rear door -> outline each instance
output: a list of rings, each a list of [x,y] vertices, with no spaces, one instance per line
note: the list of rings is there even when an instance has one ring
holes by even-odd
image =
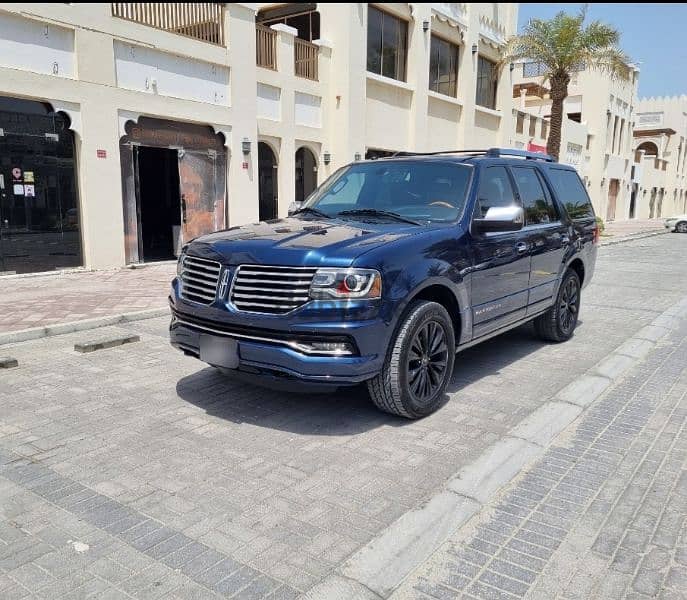
[[[545,181],[536,168],[532,166],[515,166],[511,169],[525,212],[525,226],[522,231],[523,239],[527,245],[531,256],[529,284],[528,314],[536,313],[552,303],[557,281],[560,274],[570,240],[569,226],[562,219],[553,201],[551,193]]]
[[[530,270],[530,255],[521,231],[516,232],[499,232],[473,235],[474,263],[472,277],[473,338],[479,337],[524,317],[526,313]],[[514,190],[511,178],[506,167],[501,164],[482,168],[473,218],[484,216],[490,207],[503,207],[521,204]]]

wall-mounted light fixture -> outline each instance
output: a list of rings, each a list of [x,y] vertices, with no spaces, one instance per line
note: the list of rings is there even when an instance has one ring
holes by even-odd
[[[251,150],[251,143],[249,139],[244,137],[241,144],[242,152],[244,156],[246,156],[250,154]]]
[[[602,178],[600,183],[601,187],[603,187],[605,183],[606,179],[605,181],[605,178]]]
[[[360,161],[361,159],[361,154],[358,152],[356,152],[354,156],[354,160],[356,161]]]
[[[423,32],[427,32],[429,30],[430,26],[430,21],[428,20],[423,20],[422,25]]]
[[[515,68],[515,65],[512,61],[509,66],[509,68],[511,73],[513,72]]]
[[[331,154],[329,151],[325,151],[323,154],[323,160],[325,165],[329,165],[331,161]]]
[[[478,49],[478,47],[477,43],[473,43],[472,48],[472,53],[473,55],[477,53]]]

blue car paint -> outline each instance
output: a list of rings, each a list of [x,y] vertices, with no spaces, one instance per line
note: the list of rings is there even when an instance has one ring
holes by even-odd
[[[513,160],[481,158],[468,161],[475,169],[463,213],[457,221],[418,226],[394,222],[373,222],[298,216],[224,230],[195,239],[188,247],[189,254],[219,262],[229,268],[231,279],[236,266],[246,264],[297,266],[357,267],[376,269],[381,273],[383,294],[381,299],[338,302],[312,300],[287,314],[272,315],[238,311],[230,302],[216,299],[210,306],[196,304],[180,296],[178,279],[172,283],[170,303],[174,315],[170,327],[171,344],[198,357],[199,336],[209,332],[182,322],[197,319],[223,326],[238,326],[295,335],[316,333],[322,336],[346,336],[354,342],[358,355],[334,357],[305,355],[286,347],[239,339],[240,369],[274,380],[291,379],[313,384],[352,385],[373,378],[382,368],[388,347],[409,303],[430,286],[441,286],[452,293],[459,308],[457,345],[461,348],[498,333],[549,307],[556,294],[561,277],[573,260],[581,260],[584,265],[584,286],[592,277],[597,247],[591,243],[595,224],[590,221],[578,224],[567,217],[547,172],[548,165],[538,165],[563,216],[554,233],[548,227],[528,227],[498,239],[531,237],[542,257],[566,234],[573,242],[561,251],[555,270],[544,271],[546,278],[539,288],[547,288],[543,302],[533,308],[521,306],[522,291],[511,295],[502,293],[517,278],[530,277],[529,258],[517,269],[514,261],[500,251],[479,251],[484,240],[471,232],[472,214],[482,171],[489,166],[512,166]],[[481,296],[490,299],[481,304],[474,300]],[[527,282],[526,297],[533,293]]]

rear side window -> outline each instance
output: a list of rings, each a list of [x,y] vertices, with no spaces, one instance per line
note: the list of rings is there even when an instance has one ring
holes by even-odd
[[[518,205],[506,168],[501,166],[484,168],[481,178],[475,210],[474,214],[476,218],[483,218],[490,207],[505,207]]]
[[[581,180],[575,171],[561,169],[551,168],[548,172],[555,189],[558,197],[565,208],[568,214],[571,219],[577,219],[594,218],[594,213],[592,205]]]
[[[554,206],[549,196],[545,191],[543,184],[534,168],[513,167],[512,170],[522,201],[527,225],[552,223],[558,221],[558,217]]]

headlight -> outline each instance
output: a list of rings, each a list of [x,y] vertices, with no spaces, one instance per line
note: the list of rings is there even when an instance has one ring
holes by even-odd
[[[183,264],[185,256],[185,250],[182,250],[182,251],[178,258],[177,267],[177,276],[181,276],[183,269]]]
[[[310,289],[310,298],[315,299],[372,299],[381,297],[381,276],[378,271],[369,269],[346,269],[324,268],[318,270],[313,277]]]

